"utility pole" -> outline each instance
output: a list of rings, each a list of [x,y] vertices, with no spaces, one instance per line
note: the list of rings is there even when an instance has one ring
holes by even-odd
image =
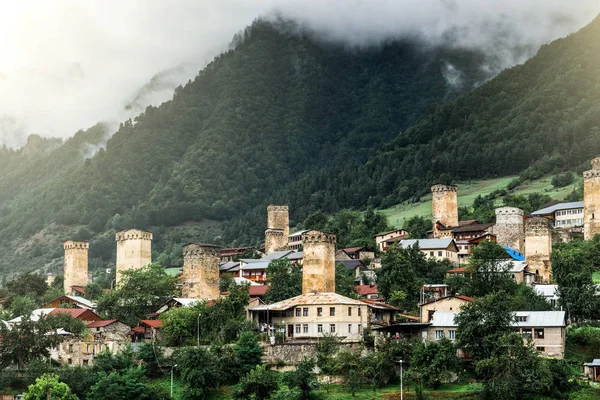
[[[170,393],[170,397],[173,398],[173,375],[174,367],[175,369],[178,365],[176,364],[171,367],[171,378]]]

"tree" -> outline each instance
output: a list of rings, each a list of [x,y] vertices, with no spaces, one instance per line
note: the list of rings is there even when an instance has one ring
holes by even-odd
[[[236,397],[247,399],[264,400],[268,399],[272,393],[278,389],[279,385],[279,374],[276,372],[268,369],[266,365],[257,365],[254,369],[249,371],[240,381],[241,392],[236,393]]]
[[[218,387],[224,378],[219,369],[219,360],[213,353],[203,348],[197,348],[189,347],[176,350],[174,354],[174,358],[177,363],[181,378],[181,382],[184,386],[183,397],[190,400],[201,399],[205,399],[214,389]]]
[[[103,289],[102,286],[95,282],[93,282],[86,285],[85,290],[85,294],[86,298],[92,301],[98,301],[105,294]]]
[[[189,307],[181,307],[179,308],[172,308],[160,315],[160,319],[163,323],[161,330],[161,336],[166,346],[176,346],[189,345],[193,344],[197,336],[198,323],[197,320],[199,313],[197,309]]]
[[[476,364],[476,371],[484,380],[484,389],[482,394],[484,399],[502,399],[510,400],[522,399],[527,394],[547,393],[552,384],[552,375],[547,363],[540,357],[530,341],[524,345],[521,335],[514,333],[506,333],[499,337],[495,348],[487,359],[479,360]]]
[[[432,231],[432,222],[424,217],[415,215],[407,220],[404,225],[404,229],[409,232],[409,237],[412,239],[422,239],[427,237],[427,232]]]
[[[506,292],[500,291],[475,300],[469,304],[462,308],[461,312],[455,316],[455,322],[457,325],[456,337],[458,346],[475,360],[482,360],[490,357],[496,348],[497,343],[500,337],[510,332],[510,327],[514,317],[511,308],[511,300]]]
[[[249,331],[242,334],[236,343],[234,347],[240,366],[242,373],[247,373],[253,369],[259,364],[261,363],[261,358],[264,352],[259,343],[257,336],[252,332]]]
[[[6,286],[11,296],[31,296],[35,298],[39,298],[45,293],[48,288],[45,277],[39,274],[31,273],[25,273],[6,283]]]
[[[219,288],[220,292],[224,292],[228,291],[230,286],[235,282],[233,276],[229,274],[224,274],[220,277],[219,282]]]
[[[348,270],[343,263],[341,263],[336,265],[335,270],[335,292],[343,296],[354,298],[356,297],[356,294],[354,282],[355,278],[353,270]]]
[[[30,385],[24,399],[27,400],[46,400],[50,398],[57,400],[78,400],[78,397],[72,393],[68,385],[58,380],[58,375],[52,374],[45,374],[36,379],[35,384]]]
[[[145,370],[146,376],[153,378],[161,377],[163,373],[161,367],[165,362],[165,360],[163,348],[154,342],[145,342],[140,345],[136,354],[135,353],[136,358],[142,362]]]
[[[318,387],[318,382],[317,377],[314,371],[315,365],[314,359],[308,358],[304,358],[297,366],[296,370],[285,373],[284,378],[284,383],[289,387],[293,389],[296,388],[300,390],[301,394],[300,400],[307,400],[311,397],[311,392]]]
[[[175,279],[168,276],[163,268],[156,264],[152,264],[141,269],[126,270],[121,272],[121,280],[115,290],[108,294],[102,297],[98,303],[98,311],[105,314],[110,318],[119,320],[131,326],[135,325],[149,314],[155,311],[167,301],[174,296],[175,290]]]
[[[302,292],[302,274],[300,268],[296,265],[293,264],[287,259],[272,260],[267,267],[267,274],[270,286],[268,291],[265,296],[265,301],[268,303],[272,303],[280,301],[300,295]]]
[[[411,374],[414,380],[423,383],[436,389],[444,382],[449,380],[457,369],[459,361],[456,353],[456,349],[452,342],[446,338],[440,339],[442,340],[429,342],[417,342],[413,349],[412,357],[410,361]]]
[[[468,296],[481,297],[496,291],[504,291],[511,292],[514,288],[515,284],[508,272],[512,266],[512,262],[508,261],[506,252],[502,247],[495,243],[490,241],[484,241],[475,248],[471,256],[467,270],[470,276],[470,284]]]
[[[167,400],[169,395],[165,390],[158,386],[148,385],[144,379],[144,368],[137,367],[128,369],[123,371],[115,371],[108,373],[104,372],[100,372],[98,381],[90,388],[87,400],[117,400],[128,399],[151,400]]]

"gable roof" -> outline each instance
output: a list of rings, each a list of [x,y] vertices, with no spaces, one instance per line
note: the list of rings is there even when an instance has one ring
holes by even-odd
[[[465,232],[480,231],[484,231],[493,225],[495,224],[491,223],[482,223],[484,224],[476,223],[471,223],[473,224],[468,224],[453,228],[453,232]]]
[[[92,311],[88,309],[82,308],[54,308],[48,315],[57,315],[66,314],[76,319],[93,321],[94,320],[101,320],[101,317]]]
[[[565,311],[518,311],[513,314],[518,317],[527,317],[526,321],[516,321],[511,323],[511,327],[537,327],[541,328],[546,327],[562,327],[566,326],[565,321]],[[433,314],[431,322],[431,327],[455,327],[454,317],[459,313],[455,312],[444,312],[438,311]]]
[[[475,220],[462,220],[464,221],[458,221],[459,227],[476,224],[479,224],[479,221]]]
[[[104,327],[109,325],[115,322],[117,322],[117,320],[102,320],[98,321],[94,321],[86,325],[88,326],[85,327],[90,328],[95,328]]]
[[[578,201],[576,202],[568,202],[560,203],[532,212],[531,215],[546,215],[551,214],[559,210],[576,209],[584,207],[584,201]]]
[[[96,304],[87,299],[84,298],[79,296],[67,295],[62,295],[45,304],[49,304],[56,301],[61,299],[64,298],[68,299],[80,306],[87,309],[94,309],[96,308]]]
[[[354,287],[355,291],[360,295],[365,295],[378,294],[378,286],[376,285],[358,285]]]
[[[452,298],[456,298],[467,302],[472,302],[474,299],[468,296],[460,295],[449,295],[440,298],[431,300],[427,302],[421,303],[420,306],[422,306],[433,303],[445,300]]]
[[[421,250],[446,249],[454,243],[454,240],[450,238],[438,238],[436,239],[405,239],[400,241],[399,245],[405,248],[417,244]]]
[[[401,228],[402,229],[398,229],[381,233],[374,235],[374,237],[383,236],[393,233],[400,232],[407,232],[406,230]]]
[[[160,320],[141,320],[140,323],[156,329],[160,329],[163,325],[163,322]]]
[[[269,286],[265,285],[252,285],[254,286],[249,286],[249,296],[252,297],[264,296],[269,289]]]
[[[335,261],[335,265],[342,264],[343,264],[346,269],[349,270],[353,270],[357,268],[358,267],[360,271],[362,271],[366,269],[366,268],[363,261],[359,259],[354,259],[344,260],[336,259]]]
[[[272,310],[279,311],[286,310],[300,305],[335,305],[339,304],[348,305],[363,305],[364,303],[358,300],[353,299],[334,293],[326,292],[324,293],[307,293],[284,300],[273,304],[254,307],[250,307],[249,310]]]

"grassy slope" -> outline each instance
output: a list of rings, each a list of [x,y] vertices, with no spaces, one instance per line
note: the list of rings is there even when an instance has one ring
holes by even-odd
[[[478,195],[486,195],[496,190],[505,188],[508,183],[517,177],[513,176],[479,181],[474,181],[458,183],[458,201],[459,207],[466,206],[470,206]],[[401,228],[406,220],[415,215],[420,215],[430,219],[431,215],[431,196],[429,195],[422,198],[420,202],[416,203],[404,203],[380,211],[387,216],[390,223],[393,227]],[[547,194],[556,200],[562,200],[570,193],[579,180],[567,187],[555,189],[551,184],[551,175],[534,181],[528,182],[518,187],[514,192],[516,194],[542,193]]]

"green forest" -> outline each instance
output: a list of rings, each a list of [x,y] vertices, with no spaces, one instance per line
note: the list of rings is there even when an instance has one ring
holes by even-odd
[[[134,119],[123,122],[113,137],[102,123],[77,133],[65,143],[33,135],[25,147],[19,150],[0,148],[0,275],[25,270],[56,268],[62,253],[60,241],[68,239],[91,240],[92,268],[106,265],[114,259],[114,231],[133,227],[153,231],[155,255],[177,261],[180,244],[194,239],[226,245],[260,244],[266,224],[266,205],[270,203],[289,204],[293,225],[298,225],[309,215],[319,210],[331,215],[343,209],[383,208],[422,196],[432,183],[521,174],[525,179],[568,170],[579,171],[600,151],[600,107],[596,99],[600,98],[600,22],[599,18],[581,31],[542,47],[535,57],[490,79],[481,67],[483,55],[473,51],[422,46],[417,40],[392,40],[377,47],[357,49],[319,41],[310,32],[292,28],[289,21],[269,22],[258,20],[234,38],[230,50],[217,57],[192,80],[176,89],[172,100],[148,109]],[[449,64],[464,73],[461,87],[450,86],[443,75]]]

